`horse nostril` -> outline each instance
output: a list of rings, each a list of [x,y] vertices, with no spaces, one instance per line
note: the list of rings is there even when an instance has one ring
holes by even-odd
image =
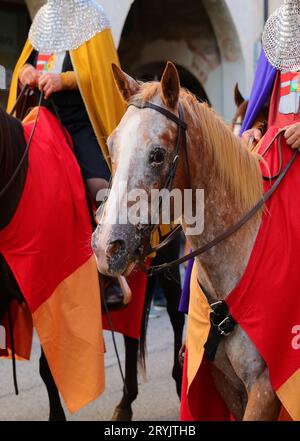
[[[107,257],[112,258],[120,253],[125,250],[125,241],[123,240],[117,240],[110,243],[106,250],[106,253]]]

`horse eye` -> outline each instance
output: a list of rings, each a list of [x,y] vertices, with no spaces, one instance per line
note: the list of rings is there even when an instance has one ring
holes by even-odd
[[[159,165],[163,163],[165,158],[165,150],[161,148],[157,147],[151,151],[149,161],[151,165]]]

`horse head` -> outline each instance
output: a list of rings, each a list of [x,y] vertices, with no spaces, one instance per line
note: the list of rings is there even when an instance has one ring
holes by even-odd
[[[168,63],[161,79],[160,83],[154,82],[145,84],[137,82],[113,64],[113,72],[115,80],[122,95],[128,104],[128,108],[120,123],[108,139],[108,147],[112,162],[112,185],[104,206],[97,211],[98,226],[93,235],[92,242],[93,249],[97,260],[98,268],[101,273],[113,275],[128,274],[138,260],[145,257],[151,236],[151,204],[149,197],[151,190],[164,188],[166,180],[174,159],[177,137],[179,128],[176,123],[161,113],[149,108],[142,108],[144,102],[149,102],[178,116],[180,82],[177,70],[172,63]],[[139,207],[136,206],[139,199]]]

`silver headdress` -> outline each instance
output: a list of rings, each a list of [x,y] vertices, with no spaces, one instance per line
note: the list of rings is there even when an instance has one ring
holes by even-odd
[[[109,21],[102,7],[96,0],[48,0],[47,4],[42,7],[36,15],[32,24],[29,34],[29,39],[32,45],[36,50],[47,54],[76,49],[95,35],[105,29],[110,27]]]
[[[284,0],[284,4],[271,15],[266,24],[263,35],[263,49],[270,64],[279,70],[296,71],[300,70],[300,0]]]

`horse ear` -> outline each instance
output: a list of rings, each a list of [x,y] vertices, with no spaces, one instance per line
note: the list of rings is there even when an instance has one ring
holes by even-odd
[[[236,106],[239,107],[245,100],[241,93],[239,89],[238,83],[236,83],[234,90],[234,97]]]
[[[161,96],[163,101],[166,106],[175,109],[178,103],[180,91],[180,81],[179,77],[178,72],[175,66],[172,62],[168,62],[165,69],[161,79]]]
[[[115,80],[120,92],[124,99],[124,100],[128,102],[135,94],[137,94],[140,88],[138,82],[121,70],[116,64],[112,64],[112,69],[114,77]]]

